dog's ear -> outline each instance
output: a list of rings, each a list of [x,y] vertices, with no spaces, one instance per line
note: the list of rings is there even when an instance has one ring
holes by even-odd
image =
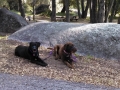
[[[67,50],[68,44],[64,44],[64,50]]]
[[[30,42],[29,45],[31,46],[33,43],[34,42]]]
[[[38,47],[42,44],[40,42],[36,42],[36,43]]]
[[[64,45],[64,50],[65,50],[70,53],[74,53],[78,50],[74,47],[73,43],[69,42]]]

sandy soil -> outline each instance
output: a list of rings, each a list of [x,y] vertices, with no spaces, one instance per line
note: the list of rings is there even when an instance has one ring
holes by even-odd
[[[0,72],[13,74],[24,75],[32,75],[44,77],[57,79],[58,80],[65,80],[75,82],[81,82],[93,84],[98,85],[112,86],[116,87],[120,87],[120,62],[109,60],[101,59],[90,56],[82,57],[84,56],[77,56],[78,61],[74,63],[75,67],[75,69],[71,69],[69,68],[60,61],[62,60],[55,60],[53,56],[51,56],[46,60],[44,61],[47,62],[49,64],[48,67],[42,67],[38,65],[33,64],[26,60],[15,56],[14,54],[14,50],[16,46],[21,44],[24,45],[28,45],[28,44],[10,40],[7,40],[7,36],[11,34],[8,34],[0,33]],[[40,57],[44,59],[45,58],[49,56],[50,51],[43,47],[39,47]]]

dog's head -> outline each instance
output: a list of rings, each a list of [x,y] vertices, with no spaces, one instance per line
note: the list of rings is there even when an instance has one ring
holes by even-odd
[[[39,52],[38,51],[38,47],[40,46],[40,42],[30,42],[29,45],[29,49],[30,53],[34,56],[38,56]]]
[[[73,43],[69,42],[64,45],[64,49],[66,52],[67,53],[71,54],[76,52],[77,50],[74,45]]]

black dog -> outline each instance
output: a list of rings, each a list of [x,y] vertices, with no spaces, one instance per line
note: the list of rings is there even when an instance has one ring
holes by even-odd
[[[35,64],[43,66],[47,66],[47,62],[46,64],[39,56],[38,48],[40,45],[40,43],[38,42],[31,42],[30,41],[29,46],[24,46],[20,45],[15,48],[15,55],[26,59],[30,60],[31,63],[35,63]]]

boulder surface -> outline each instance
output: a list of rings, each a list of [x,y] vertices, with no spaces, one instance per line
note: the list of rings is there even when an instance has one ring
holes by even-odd
[[[27,21],[21,16],[10,11],[4,8],[0,8],[0,31],[3,32],[14,32],[21,28],[22,27],[28,25]]]
[[[70,23],[60,22],[44,23],[36,22],[38,23],[31,24],[25,27],[14,33],[10,36],[7,38],[10,39],[24,42],[37,41],[41,42],[43,46],[52,47],[57,44],[63,44],[67,42],[73,42],[76,47],[79,50],[76,52],[82,55],[89,55],[97,57],[111,59],[115,59],[119,60],[120,58],[120,26],[119,24],[111,23],[104,23],[90,24]]]

